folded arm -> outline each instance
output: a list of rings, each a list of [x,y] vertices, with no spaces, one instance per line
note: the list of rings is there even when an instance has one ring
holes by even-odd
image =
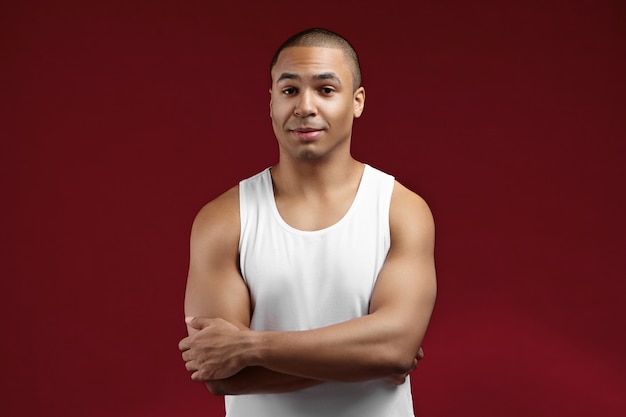
[[[251,316],[251,303],[248,290],[240,273],[238,263],[238,243],[240,230],[238,188],[235,187],[205,206],[198,214],[193,224],[190,242],[190,264],[185,297],[185,315],[190,316],[215,319],[220,318],[233,325],[235,329],[248,330]],[[323,382],[280,373],[259,367],[248,367],[227,378],[201,378],[196,372],[192,372],[192,379],[205,382],[209,391],[217,395],[252,393],[270,393],[294,391],[315,385]],[[196,322],[196,329],[188,323],[189,338],[183,340],[193,340],[198,345],[209,345],[213,342],[210,333],[198,331],[203,327]]]
[[[218,310],[200,311],[192,307],[200,302],[189,302],[185,313],[192,316],[221,317],[195,326],[201,329],[204,341],[194,340],[192,328],[190,337],[180,343],[188,369],[193,371],[195,380],[235,380],[253,374],[267,372],[276,378],[273,387],[297,389],[324,381],[355,381],[401,375],[413,369],[433,308],[436,290],[433,256],[434,228],[431,214],[423,200],[397,183],[393,194],[390,214],[391,248],[373,291],[369,315],[324,328],[294,332],[256,332],[248,329],[250,309],[247,290],[242,280],[227,280],[234,288],[207,287],[206,292],[219,290],[221,294],[228,294],[228,305],[247,303],[247,309],[228,316],[223,314],[233,307],[224,306]],[[191,295],[188,288],[187,299],[198,298],[199,294]]]

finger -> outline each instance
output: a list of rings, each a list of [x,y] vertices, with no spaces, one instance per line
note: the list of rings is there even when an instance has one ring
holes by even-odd
[[[196,371],[192,373],[191,378],[194,382],[202,382],[207,381],[211,379],[207,374],[200,370],[196,370]]]
[[[400,375],[395,375],[387,379],[389,380],[389,381],[395,385],[401,385],[405,382],[407,374],[398,374]]]
[[[419,360],[420,360],[424,358],[424,352],[422,348],[423,347],[420,347],[416,356],[416,359]]]
[[[190,343],[190,337],[185,337],[179,342],[178,346],[179,350],[184,351],[188,350],[191,348]]]
[[[198,371],[198,367],[196,365],[194,361],[189,361],[185,362],[185,367],[187,371],[192,372],[194,373]]]
[[[198,329],[198,322],[195,317],[191,316],[187,316],[186,318],[185,316],[185,323],[190,327],[196,329]]]
[[[189,316],[185,318],[185,323],[190,327],[197,330],[201,330],[209,326],[212,320],[213,319],[198,317],[193,317]]]

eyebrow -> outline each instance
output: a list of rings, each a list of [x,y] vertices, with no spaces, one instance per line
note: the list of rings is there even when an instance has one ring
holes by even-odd
[[[342,84],[339,78],[335,73],[331,72],[324,72],[326,73],[317,74],[313,76],[313,80],[328,80],[333,81],[340,85]],[[300,75],[292,73],[282,73],[277,80],[277,83],[281,81],[286,79],[290,79],[301,80]]]

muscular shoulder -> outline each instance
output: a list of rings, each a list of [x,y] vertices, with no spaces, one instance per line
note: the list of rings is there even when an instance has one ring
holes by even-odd
[[[423,244],[430,246],[434,240],[434,223],[431,211],[425,200],[417,194],[396,181],[394,185],[390,209],[390,228],[392,241],[400,239],[416,239],[421,240]]]
[[[217,240],[226,243],[234,240],[238,241],[240,225],[239,222],[239,187],[235,186],[207,204],[199,211],[194,221],[192,229],[192,239],[201,240]]]

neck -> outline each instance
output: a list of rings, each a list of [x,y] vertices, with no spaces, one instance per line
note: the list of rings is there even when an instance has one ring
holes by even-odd
[[[326,159],[314,160],[295,160],[288,158],[283,158],[271,169],[274,186],[276,191],[293,195],[302,194],[324,194],[334,189],[343,187],[361,177],[363,164],[348,154],[344,159],[331,161]]]

